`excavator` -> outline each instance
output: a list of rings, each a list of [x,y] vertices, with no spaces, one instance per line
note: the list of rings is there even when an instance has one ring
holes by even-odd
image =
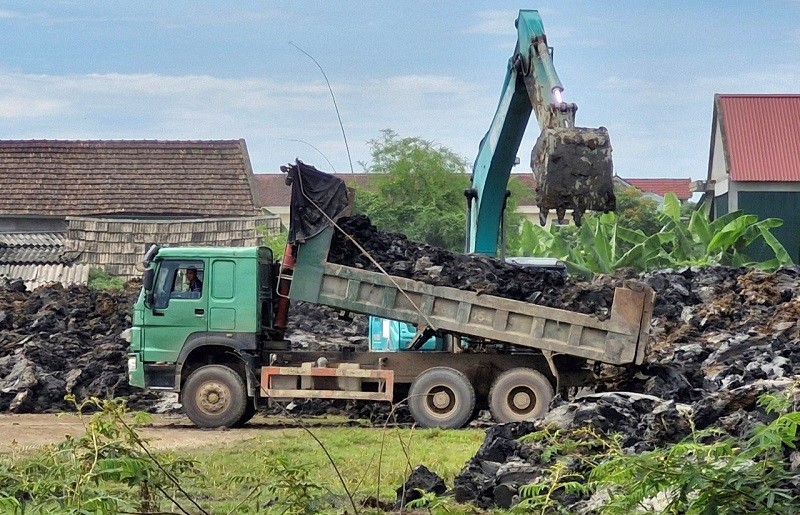
[[[518,37],[515,50],[509,61],[500,100],[488,131],[482,141],[473,167],[471,188],[466,191],[468,220],[466,252],[495,256],[503,236],[503,223],[509,177],[531,114],[534,110],[541,131],[531,155],[531,167],[537,183],[535,194],[540,213],[540,223],[545,226],[550,209],[555,210],[559,224],[566,223],[566,211],[571,210],[576,224],[580,225],[583,214],[588,210],[607,212],[615,210],[616,202],[613,190],[613,168],[609,136],[606,127],[586,128],[575,126],[576,104],[563,101],[564,89],[554,68],[551,49],[548,45],[541,18],[537,10],[520,10],[516,23]]]
[[[517,39],[515,51],[509,60],[500,100],[488,131],[481,141],[473,167],[470,188],[465,191],[467,203],[467,219],[465,253],[505,257],[505,210],[509,194],[507,189],[512,167],[516,164],[517,154],[533,111],[541,131],[531,155],[531,167],[537,183],[535,192],[541,226],[546,224],[550,210],[554,210],[559,224],[567,223],[566,212],[571,210],[575,224],[579,225],[586,210],[608,212],[616,209],[616,201],[613,189],[613,167],[609,135],[606,127],[586,128],[575,126],[576,104],[563,101],[564,88],[555,70],[542,20],[537,10],[521,10],[516,21]],[[369,321],[370,347],[374,350],[399,350],[412,348],[419,334],[413,327],[400,322],[373,317]],[[564,264],[554,259],[525,257],[522,265],[566,271]],[[420,348],[424,350],[438,350],[444,344],[432,336]]]

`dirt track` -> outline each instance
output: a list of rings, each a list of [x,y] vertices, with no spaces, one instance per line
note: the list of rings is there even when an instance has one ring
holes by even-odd
[[[195,428],[186,417],[177,415],[154,416],[153,423],[147,427],[141,428],[140,433],[155,449],[184,449],[231,443],[252,438],[266,430],[272,430],[286,427],[281,421],[274,418],[257,417],[244,428],[232,430],[207,430]],[[84,433],[84,426],[77,416],[69,414],[25,414],[21,415],[5,414],[0,416],[0,453],[10,453],[14,448],[21,449],[59,442],[67,435],[77,436]]]

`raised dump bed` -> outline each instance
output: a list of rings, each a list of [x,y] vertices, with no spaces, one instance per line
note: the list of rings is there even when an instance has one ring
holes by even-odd
[[[616,289],[609,319],[600,320],[594,316],[441,286],[433,286],[422,282],[330,263],[326,259],[333,231],[330,227],[299,245],[294,276],[303,279],[294,281],[289,294],[292,300],[312,302],[350,311],[393,319],[454,334],[547,351],[615,365],[642,364],[654,298],[653,290],[645,285],[633,282],[627,287]]]

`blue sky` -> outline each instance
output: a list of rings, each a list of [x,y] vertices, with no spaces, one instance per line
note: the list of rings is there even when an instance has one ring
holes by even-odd
[[[706,176],[714,93],[800,93],[800,1],[650,2],[618,1],[605,5],[598,2],[370,2],[238,1],[216,2],[0,1],[0,139],[246,139],[255,172],[273,172],[296,157],[330,170],[318,152],[297,139],[311,143],[325,154],[339,173],[350,169],[331,97],[317,67],[288,42],[294,42],[316,58],[326,71],[336,95],[357,172],[362,170],[357,161],[369,161],[368,142],[389,127],[403,136],[418,136],[446,146],[472,161],[497,105],[506,66],[515,44],[514,19],[519,8],[539,9],[567,99],[578,104],[577,125],[609,128],[616,172],[623,177],[702,177]],[[519,154],[525,164],[539,128],[532,121]]]

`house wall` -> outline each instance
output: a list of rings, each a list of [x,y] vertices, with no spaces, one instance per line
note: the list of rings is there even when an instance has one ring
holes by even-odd
[[[53,217],[0,217],[0,232],[62,232],[68,230],[68,224],[65,218]]]
[[[718,119],[714,131],[713,154],[711,160],[712,169],[711,170],[710,179],[713,183],[715,197],[727,193],[729,186],[729,172],[724,154],[724,149],[722,137],[722,132]]]
[[[140,276],[139,266],[144,253],[151,244],[158,244],[162,246],[229,246],[238,247],[255,246],[261,244],[263,235],[258,228],[277,224],[277,219],[262,217],[224,218],[211,218],[184,220],[150,221],[70,217],[68,237],[65,243],[65,253],[76,258],[80,263],[102,268],[112,275],[130,278]]]
[[[756,215],[761,219],[774,217],[782,219],[785,223],[780,227],[772,230],[773,235],[779,240],[796,263],[800,263],[800,233],[797,228],[800,224],[800,211],[797,207],[800,203],[800,183],[777,183],[772,184],[758,183],[741,183],[738,195],[738,208],[745,212]],[[759,241],[758,243],[750,246],[746,252],[752,259],[761,260],[769,259],[773,254],[766,244]],[[781,184],[785,190],[781,191]]]
[[[290,222],[290,208],[287,206],[273,206],[271,207],[264,207],[263,209],[268,213],[279,217],[281,222],[282,229],[288,230]]]

